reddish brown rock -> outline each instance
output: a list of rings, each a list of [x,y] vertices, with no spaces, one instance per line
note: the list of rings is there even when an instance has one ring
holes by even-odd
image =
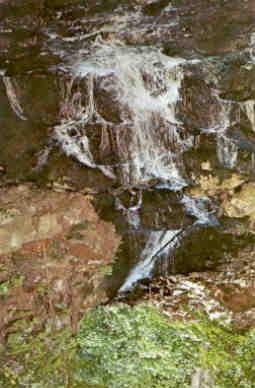
[[[83,312],[89,307],[107,300],[104,288],[104,267],[111,264],[120,242],[114,226],[99,219],[91,203],[91,198],[78,193],[55,192],[50,190],[40,190],[30,185],[21,185],[0,190],[0,330],[4,336],[11,332],[12,323],[22,318],[32,319],[37,318],[42,325],[49,319],[72,323],[73,331],[77,329],[78,320]]]

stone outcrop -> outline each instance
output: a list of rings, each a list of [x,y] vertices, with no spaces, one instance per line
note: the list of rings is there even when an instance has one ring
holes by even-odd
[[[103,284],[104,275],[109,269],[120,241],[115,231],[115,227],[109,223],[100,220],[91,203],[91,198],[78,193],[57,192],[50,190],[39,190],[30,185],[19,185],[0,190],[0,302],[2,334],[8,332],[12,322],[24,316],[37,317],[41,323],[51,318],[60,324],[71,321],[74,331],[82,312],[90,306],[104,301],[106,297]]]
[[[252,223],[254,223],[255,215],[255,185],[252,181],[252,183],[248,183],[242,186],[241,190],[231,197],[232,198],[224,203],[224,210],[227,216],[235,218],[241,218],[248,217]]]

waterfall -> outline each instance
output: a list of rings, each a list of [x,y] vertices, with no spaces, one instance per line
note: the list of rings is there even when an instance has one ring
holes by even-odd
[[[179,136],[176,128],[178,124],[175,115],[175,110],[176,104],[179,98],[179,91],[182,75],[181,69],[179,67],[183,60],[177,59],[165,58],[161,53],[145,52],[141,56],[136,53],[130,55],[125,53],[117,56],[117,73],[123,93],[121,99],[123,106],[126,106],[131,115],[131,141],[127,148],[126,155],[122,155],[126,160],[126,164],[122,174],[123,181],[132,184],[142,183],[155,178],[173,185],[181,186],[185,184],[180,174],[178,168],[174,160],[174,147],[181,147]],[[147,77],[147,82],[143,79]]]
[[[67,154],[73,156],[86,166],[99,169],[113,178],[117,177],[121,184],[135,185],[148,182],[154,179],[167,183],[171,187],[177,190],[186,185],[179,168],[181,164],[181,154],[187,145],[180,137],[181,128],[175,114],[176,105],[180,98],[179,92],[183,75],[182,65],[186,62],[180,58],[171,58],[164,55],[158,50],[150,48],[143,48],[137,49],[114,45],[98,44],[96,48],[94,54],[74,64],[73,69],[75,77],[88,80],[89,100],[87,107],[83,107],[77,103],[76,116],[75,120],[68,118],[55,128],[55,138]],[[94,162],[93,155],[90,149],[90,142],[86,132],[86,123],[94,124],[99,122],[107,126],[110,137],[116,139],[112,150],[119,162],[114,165],[99,165]],[[95,102],[95,93],[93,85],[93,80],[99,84],[102,89],[114,99],[114,103],[120,107],[121,121],[120,125],[112,125],[99,114]],[[106,78],[110,76],[114,77],[114,82],[111,82]],[[78,134],[74,134],[74,127]],[[73,98],[71,98],[71,106],[73,103]],[[72,111],[73,107],[68,108]]]
[[[128,291],[140,280],[148,278],[152,275],[155,265],[156,261],[161,257],[165,257],[169,255],[171,251],[176,245],[178,242],[178,236],[182,230],[169,230],[165,231],[152,231],[150,234],[145,247],[141,254],[140,259],[138,263],[131,271],[128,275],[124,283],[118,292],[123,293]]]
[[[89,168],[98,169],[118,185],[129,190],[135,188],[141,190],[137,203],[126,207],[118,195],[115,199],[116,209],[121,212],[133,233],[139,232],[141,228],[140,212],[143,206],[142,187],[151,187],[180,192],[180,203],[184,206],[186,213],[196,218],[193,225],[217,225],[217,218],[210,210],[209,198],[194,198],[182,194],[183,189],[188,185],[182,154],[194,146],[193,136],[189,135],[177,115],[179,104],[183,104],[181,91],[185,73],[191,63],[196,66],[203,66],[200,61],[166,56],[159,49],[151,47],[137,47],[127,46],[117,41],[105,42],[98,37],[88,51],[84,50],[71,64],[72,80],[64,89],[60,125],[55,127],[54,138],[66,154],[74,157],[81,163]],[[233,169],[238,162],[238,148],[236,142],[229,137],[228,131],[232,124],[233,102],[220,98],[218,89],[214,86],[211,91],[220,107],[214,121],[213,127],[199,130],[209,134],[215,134],[216,142],[216,156],[224,168]],[[137,265],[132,269],[120,290],[121,292],[130,290],[137,281],[151,276],[156,262],[160,257],[168,257],[176,246],[177,238],[158,255],[155,255],[166,242],[179,233],[179,229],[169,230],[147,230],[148,238]],[[254,103],[249,100],[241,106],[254,126]],[[93,127],[101,141],[93,144]],[[112,158],[104,158],[105,150]],[[115,111],[112,116],[111,108]]]
[[[149,47],[127,47],[117,42],[107,44],[99,39],[94,44],[89,55],[84,54],[72,64],[73,80],[64,93],[61,124],[55,128],[54,136],[64,151],[86,166],[99,169],[119,185],[128,188],[146,186],[152,186],[180,192],[187,184],[183,176],[184,171],[182,157],[182,153],[194,145],[187,136],[176,114],[178,104],[181,100],[181,90],[186,61],[181,58],[172,58],[162,54],[160,50]],[[152,276],[156,261],[161,257],[168,257],[176,246],[178,239],[174,238],[181,230],[156,230],[150,229],[145,247],[140,255],[138,263],[130,272],[120,290],[122,292],[130,290],[137,281]],[[217,119],[218,125],[214,128],[205,131],[215,133],[217,141],[217,153],[220,163],[228,168],[234,168],[238,156],[236,144],[226,134],[230,121],[231,104],[221,99],[217,96],[222,109]],[[208,199],[204,198],[196,199],[183,195],[181,202],[188,214],[196,217],[195,225],[213,225],[217,223],[216,217],[207,210]],[[136,204],[125,207],[120,198],[116,197],[116,209],[122,213],[134,234],[141,228],[140,211],[143,205],[141,191]],[[102,163],[96,162],[91,144],[91,134],[87,129],[88,124],[91,128],[101,125],[101,140],[98,153],[103,153],[105,147],[110,149],[115,161],[108,165],[102,157]],[[107,98],[117,108],[118,116],[115,121],[109,121],[112,115],[107,115],[100,105],[97,97],[102,94],[107,97],[102,103],[107,105]],[[162,247],[170,240],[174,240],[161,251]],[[74,83],[80,85],[74,89]],[[193,63],[199,65],[198,60]]]

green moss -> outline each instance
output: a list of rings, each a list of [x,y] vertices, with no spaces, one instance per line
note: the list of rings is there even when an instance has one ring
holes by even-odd
[[[9,212],[8,209],[4,208],[1,208],[0,206],[0,214],[3,215],[1,214],[6,215],[7,213],[7,216]]]
[[[88,229],[89,223],[85,221],[85,222],[80,223],[72,226],[72,227],[67,236],[66,236],[68,240],[75,239],[79,240],[83,240],[84,238],[84,237],[81,232],[87,229]]]
[[[0,284],[0,296],[1,298],[7,296],[11,288],[10,283],[10,281],[7,281]]]
[[[106,276],[111,276],[113,271],[112,265],[104,265],[100,267],[99,270],[100,273]]]
[[[0,298],[4,298],[8,297],[9,292],[13,289],[22,285],[24,280],[24,276],[18,276],[10,280],[0,283]]]
[[[56,331],[49,326],[38,335],[32,335],[33,327],[37,325],[35,321],[30,324],[24,320],[22,327],[15,327],[17,331],[9,336],[7,347],[1,357],[0,374],[0,387],[25,387],[48,388],[55,388],[76,387],[72,380],[73,371],[75,364],[75,342],[69,330]]]
[[[151,387],[155,388],[172,387],[189,388],[190,378],[198,361],[199,341],[190,330],[178,324],[169,325],[156,309],[140,306],[132,309],[126,306],[119,306],[106,309],[100,308],[88,315],[84,320],[77,340],[80,347],[80,356],[84,364],[80,371],[80,377],[91,384],[108,387]]]
[[[83,320],[77,341],[80,349],[80,358],[83,364],[79,371],[79,380],[101,386],[115,388],[125,387],[178,388],[190,387],[193,376],[198,367],[208,372],[219,388],[250,388],[255,387],[255,331],[244,335],[239,334],[210,322],[204,318],[192,323],[170,322],[153,307],[141,305],[133,308],[123,305],[119,305],[108,308],[98,308],[87,315]]]
[[[74,338],[68,329],[57,331],[48,326],[43,332],[33,336],[34,329],[38,323],[34,322],[29,324],[24,320],[15,327],[14,333],[10,335],[6,349],[0,355],[0,387],[74,388],[190,388],[193,376],[198,369],[205,372],[210,381],[206,388],[255,388],[255,330],[245,333],[236,333],[230,328],[221,327],[217,323],[208,321],[205,317],[201,317],[195,322],[170,321],[155,308],[147,305],[139,305],[132,308],[126,305],[120,304],[110,307],[101,307],[91,310],[81,322],[79,334]]]

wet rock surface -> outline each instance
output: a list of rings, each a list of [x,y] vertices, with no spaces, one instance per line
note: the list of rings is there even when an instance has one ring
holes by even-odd
[[[120,262],[125,263],[123,272],[139,261],[147,244],[157,232],[185,230],[185,239],[209,238],[211,226],[218,220],[223,227],[217,231],[219,252],[223,246],[230,250],[234,239],[230,234],[226,244],[220,236],[230,212],[225,210],[230,191],[217,188],[217,199],[207,190],[193,196],[191,188],[199,185],[203,176],[213,174],[216,180],[223,180],[234,172],[241,175],[244,182],[253,180],[254,138],[254,26],[255,12],[253,2],[248,0],[242,6],[239,2],[203,1],[157,1],[108,2],[30,1],[24,2],[6,1],[1,4],[1,17],[0,21],[2,54],[0,98],[2,108],[0,141],[4,146],[0,155],[2,185],[18,181],[35,181],[41,185],[54,184],[100,195],[100,201],[95,201],[99,214],[115,223],[128,249],[119,252]],[[176,268],[189,267],[183,250]],[[197,223],[209,225],[209,231],[196,231]],[[202,267],[206,259],[196,260],[194,266]],[[132,243],[135,239],[137,247],[133,253]],[[202,256],[201,252],[194,252],[193,256]]]

